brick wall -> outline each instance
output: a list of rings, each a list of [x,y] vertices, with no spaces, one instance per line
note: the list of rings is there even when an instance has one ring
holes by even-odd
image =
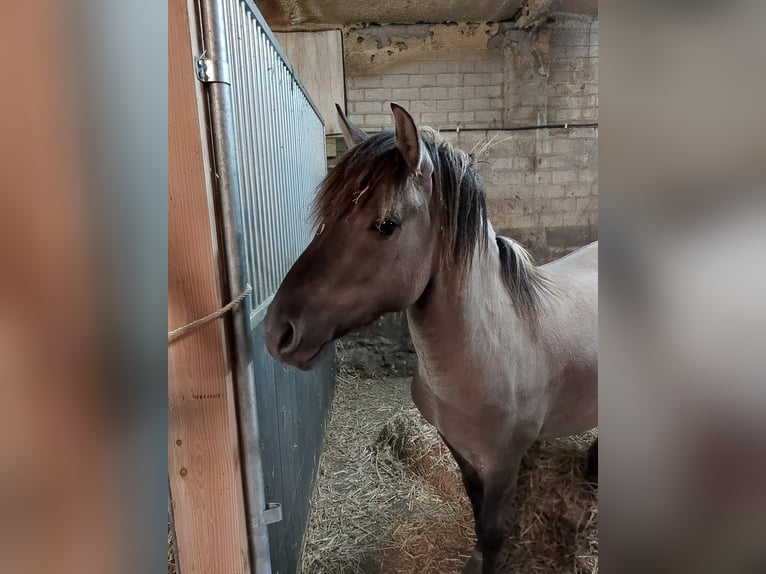
[[[352,120],[369,131],[392,128],[389,103],[394,100],[408,108],[417,123],[438,128],[449,139],[467,151],[489,141],[490,148],[477,158],[487,193],[490,217],[495,228],[527,245],[539,261],[546,261],[597,238],[597,127],[512,131],[507,128],[563,123],[587,124],[598,122],[598,22],[573,18],[558,18],[533,35],[501,23],[349,27],[344,30],[344,59],[346,79],[347,112]]]

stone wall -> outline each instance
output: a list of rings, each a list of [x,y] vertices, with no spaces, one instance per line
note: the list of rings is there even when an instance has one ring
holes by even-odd
[[[574,127],[517,131],[513,128],[555,124],[596,124],[598,119],[598,21],[589,19],[562,17],[548,23],[536,33],[516,30],[504,23],[370,26],[344,28],[344,55],[347,107],[350,119],[369,131],[392,128],[391,100],[406,106],[418,123],[438,128],[446,137],[468,152],[485,144],[489,149],[476,156],[487,193],[490,216],[495,229],[526,244],[539,261],[547,261],[597,238],[597,127]]]

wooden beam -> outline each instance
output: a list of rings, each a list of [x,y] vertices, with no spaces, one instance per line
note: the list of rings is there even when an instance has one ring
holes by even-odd
[[[232,381],[222,321],[215,321],[168,345],[168,468],[178,553],[176,559],[181,574],[250,573]],[[205,166],[209,164],[200,126],[199,88],[193,70],[193,49],[199,53],[196,31],[192,40],[191,30],[198,20],[186,0],[169,0],[169,62],[168,249],[168,331],[176,328],[219,308],[224,302],[220,283],[218,253],[211,194]]]

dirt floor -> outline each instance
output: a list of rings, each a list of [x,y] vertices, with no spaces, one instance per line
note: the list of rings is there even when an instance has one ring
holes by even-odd
[[[434,429],[425,422],[411,403],[409,385],[416,358],[409,343],[366,334],[344,339],[338,346],[339,370],[338,385],[328,428],[304,551],[302,574],[401,573],[429,574],[459,572],[474,544],[473,520],[456,466]],[[516,500],[517,520],[512,524],[500,572],[509,572],[512,554],[515,573],[578,574],[597,573],[597,490],[581,478],[585,454],[596,434],[590,433],[578,437],[541,443],[533,448],[523,463]]]

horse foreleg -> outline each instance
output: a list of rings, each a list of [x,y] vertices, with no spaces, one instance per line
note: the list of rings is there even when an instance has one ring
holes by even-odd
[[[478,521],[482,503],[483,495],[483,483],[476,469],[448,443],[444,436],[440,434],[443,441],[450,451],[460,470],[463,483],[467,495],[471,503],[475,523],[478,525]]]
[[[477,470],[448,443],[443,435],[440,436],[449,449],[457,463],[461,473],[463,484],[472,507],[477,538],[477,543],[474,549],[472,557],[465,566],[463,570],[463,574],[480,574],[481,570],[481,552],[478,537],[480,515],[483,501],[484,489],[484,484]]]
[[[512,501],[516,485],[520,463],[526,448],[513,450],[503,462],[503,467],[488,475],[484,482],[484,493],[479,520],[478,534],[482,565],[481,574],[494,574],[498,557],[502,548],[506,534],[506,524],[513,514]]]
[[[479,526],[484,497],[484,484],[478,472],[466,461],[457,455],[455,457],[460,467],[465,489],[472,506],[475,527],[477,538],[477,542],[471,558],[465,566],[463,572],[465,574],[479,574],[481,571],[481,551],[480,530]]]
[[[587,460],[585,472],[585,479],[592,483],[598,483],[598,438],[596,438],[589,448],[587,456]]]

